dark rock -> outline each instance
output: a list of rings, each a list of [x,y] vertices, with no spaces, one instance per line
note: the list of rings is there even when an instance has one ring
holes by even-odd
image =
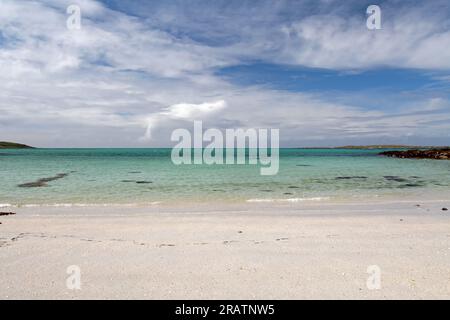
[[[442,211],[448,211],[448,208],[444,208],[446,207],[442,208]]]
[[[136,181],[137,184],[150,184],[154,182],[151,181]]]
[[[122,180],[121,182],[127,183],[136,182],[135,180]]]
[[[296,186],[290,186],[287,188],[292,189],[297,189],[300,187]]]
[[[17,213],[11,212],[0,212],[0,216],[3,216],[14,215]]]
[[[418,149],[402,151],[389,151],[381,152],[380,155],[391,157],[402,158],[425,159],[448,160],[449,160],[450,156],[450,148],[443,148],[441,149]]]

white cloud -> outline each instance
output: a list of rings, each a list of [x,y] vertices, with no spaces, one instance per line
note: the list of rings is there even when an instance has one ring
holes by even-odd
[[[184,103],[178,104],[171,106],[166,110],[161,112],[160,114],[171,118],[179,118],[189,120],[194,120],[198,117],[202,117],[221,110],[226,107],[226,103],[223,99],[215,102],[207,102],[199,104],[192,104]]]
[[[152,131],[158,126],[166,125],[172,120],[187,120],[185,121],[204,120],[226,108],[226,102],[223,100],[212,102],[207,102],[199,104],[192,104],[184,103],[176,104],[151,115],[147,119],[147,129],[143,138],[144,140],[152,140]]]

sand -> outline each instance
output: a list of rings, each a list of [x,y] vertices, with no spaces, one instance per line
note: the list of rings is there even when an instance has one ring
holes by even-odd
[[[450,213],[440,208],[450,206],[450,201],[405,201],[403,202],[270,204],[181,206],[175,207],[159,206],[144,208],[114,207],[48,208],[43,207],[14,209],[17,215],[0,217],[0,299],[293,299],[450,299]],[[67,288],[68,266],[78,266],[81,273],[79,290]],[[379,289],[367,286],[367,268],[374,265],[381,270]]]

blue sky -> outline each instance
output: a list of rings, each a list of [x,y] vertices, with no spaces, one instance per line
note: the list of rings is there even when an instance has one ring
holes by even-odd
[[[106,147],[121,146],[138,147],[171,146],[170,134],[177,127],[191,128],[193,120],[203,120],[206,127],[280,128],[281,146],[332,146],[345,144],[396,143],[421,144],[450,144],[450,5],[448,1],[378,1],[382,15],[382,30],[368,30],[366,26],[366,8],[372,1],[339,1],[335,0],[303,1],[228,1],[186,0],[180,1],[58,0],[25,1],[2,0],[0,10],[0,118],[1,140],[10,140],[48,147]],[[67,28],[67,7],[75,3],[81,10],[81,29],[72,31]]]
[[[247,86],[256,85],[265,85],[282,90],[299,91],[314,91],[318,92],[323,91],[331,91],[335,90],[347,92],[366,90],[393,92],[415,90],[424,90],[436,88],[446,85],[445,81],[439,80],[439,73],[429,72],[421,70],[408,69],[376,68],[354,72],[349,72],[338,70],[299,67],[279,64],[255,63],[242,64],[219,69],[216,74],[225,78],[234,83]]]

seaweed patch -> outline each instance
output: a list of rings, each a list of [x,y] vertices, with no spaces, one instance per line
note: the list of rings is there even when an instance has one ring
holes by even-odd
[[[48,186],[48,182],[50,182],[56,180],[61,179],[67,176],[69,174],[67,173],[60,173],[55,176],[51,177],[42,178],[37,180],[37,181],[20,184],[19,183],[18,187],[28,188],[37,187],[44,187]]]

